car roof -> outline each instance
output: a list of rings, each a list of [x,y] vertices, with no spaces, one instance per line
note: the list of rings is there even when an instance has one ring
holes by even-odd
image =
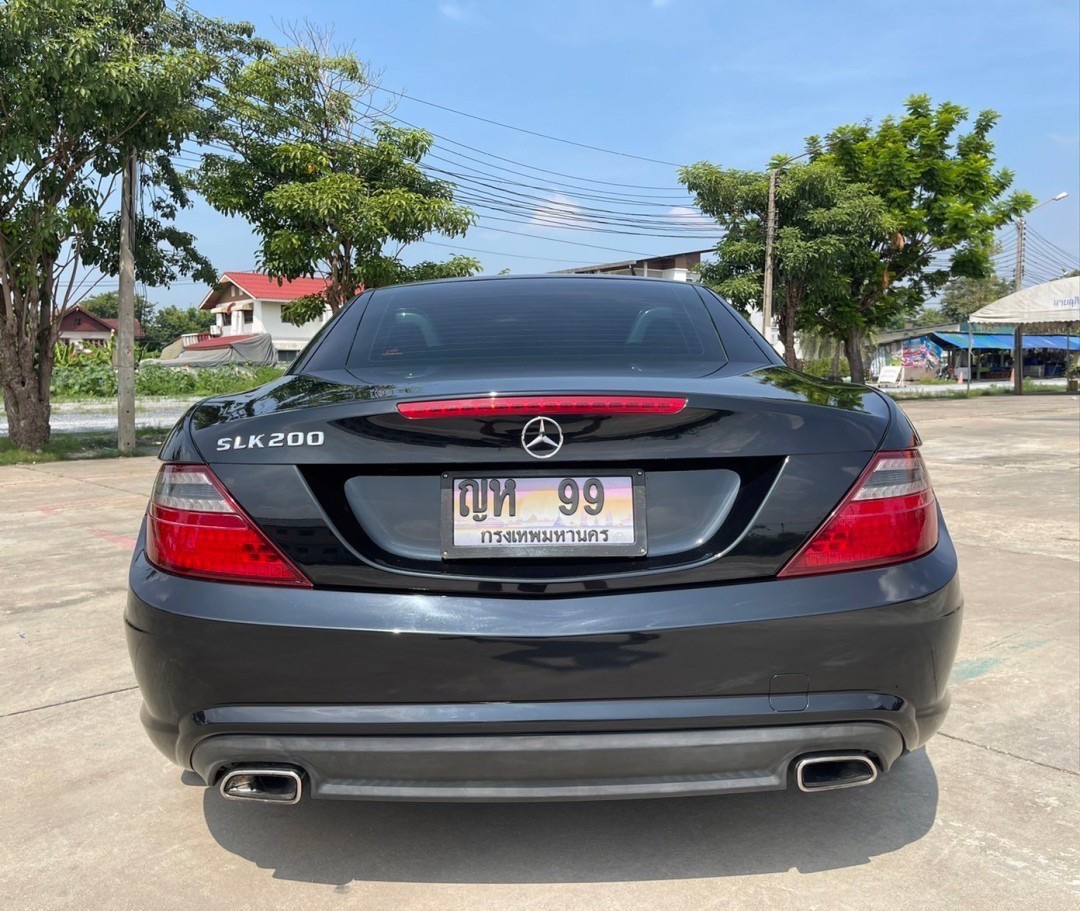
[[[479,275],[430,279],[393,285],[380,286],[371,290],[379,290],[385,288],[470,282],[539,280],[558,281],[589,281],[608,280],[673,284],[683,286],[692,286],[697,283],[665,278],[595,273],[590,274],[542,273],[524,273],[505,275]]]

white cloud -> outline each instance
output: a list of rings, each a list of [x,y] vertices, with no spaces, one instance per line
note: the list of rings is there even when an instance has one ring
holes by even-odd
[[[690,230],[698,230],[706,232],[715,233],[721,229],[709,218],[690,206],[674,206],[667,211],[667,216],[680,222],[680,226]]]
[[[552,225],[552,223],[561,221],[570,222],[577,220],[581,213],[581,207],[570,198],[560,193],[549,196],[545,204],[538,206],[533,210],[530,223],[542,225]]]
[[[469,15],[469,11],[460,4],[451,0],[439,3],[438,8],[440,13],[445,17],[452,20],[459,21],[465,20]]]

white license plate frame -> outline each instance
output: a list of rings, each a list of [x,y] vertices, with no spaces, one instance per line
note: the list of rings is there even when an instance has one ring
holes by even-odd
[[[444,560],[485,559],[599,558],[604,557],[641,558],[647,556],[645,472],[637,469],[590,471],[571,469],[564,472],[517,470],[501,472],[449,472],[442,475],[440,514],[442,556]],[[515,481],[514,500],[520,492],[539,495],[543,501],[543,517],[528,516],[538,520],[529,524],[519,516],[508,516],[510,502],[504,482]],[[560,486],[569,480],[578,483],[579,502],[574,512],[563,516],[563,527],[551,525],[555,514],[546,508],[552,495],[560,515],[572,504],[559,498]],[[619,505],[592,516],[585,508],[596,508],[596,488],[585,483],[596,480],[604,491],[604,506],[611,506],[615,496]],[[461,481],[485,485],[483,493],[476,487],[466,490],[463,500]],[[479,513],[476,508],[482,496],[488,508]],[[497,500],[501,500],[499,515],[495,516]],[[628,504],[631,516],[627,517],[623,507]],[[571,488],[561,488],[570,499]],[[590,501],[585,497],[586,491],[594,498]]]

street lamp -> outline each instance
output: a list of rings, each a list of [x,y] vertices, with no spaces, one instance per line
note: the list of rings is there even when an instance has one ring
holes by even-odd
[[[1022,216],[1017,221],[1017,239],[1016,262],[1014,274],[1014,293],[1019,292],[1022,288],[1024,269],[1026,234],[1026,219]],[[1020,395],[1023,391],[1023,324],[1018,324],[1014,333],[1013,371],[1014,393]],[[1035,205],[1029,212],[1032,212],[1043,206],[1066,198],[1069,194],[1064,191]]]
[[[1020,291],[1022,287],[1024,268],[1026,237],[1026,218],[1022,216],[1016,221],[1017,236],[1016,263],[1014,273],[1014,291]],[[1065,199],[1069,194],[1064,191],[1039,203],[1030,210],[1028,214],[1045,205]]]

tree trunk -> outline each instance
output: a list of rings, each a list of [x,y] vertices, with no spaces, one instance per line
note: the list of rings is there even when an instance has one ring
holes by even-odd
[[[55,359],[55,344],[59,328],[60,314],[53,314],[52,276],[53,260],[46,259],[40,265],[40,272],[49,276],[27,294],[19,290],[6,274],[0,281],[0,315],[4,316],[0,329],[0,382],[8,424],[8,438],[18,448],[32,451],[39,450],[49,441],[51,409],[50,388]]]
[[[42,397],[39,393],[36,382],[32,381],[23,385],[9,383],[5,383],[4,394],[4,401],[8,424],[8,435],[13,445],[20,449],[31,451],[40,450],[50,439],[50,424],[51,406],[48,396]]]
[[[845,352],[849,365],[851,382],[861,384],[865,382],[865,373],[863,357],[863,333],[861,327],[853,327],[847,330],[844,339]]]
[[[794,320],[786,313],[781,315],[779,328],[781,335],[784,350],[783,355],[785,364],[793,369],[798,369],[799,365],[796,350],[795,341]]]
[[[796,323],[799,310],[802,304],[802,286],[797,283],[788,281],[785,286],[784,307],[780,314],[779,327],[784,349],[784,358],[785,364],[793,369],[799,369],[799,361],[796,351]]]

